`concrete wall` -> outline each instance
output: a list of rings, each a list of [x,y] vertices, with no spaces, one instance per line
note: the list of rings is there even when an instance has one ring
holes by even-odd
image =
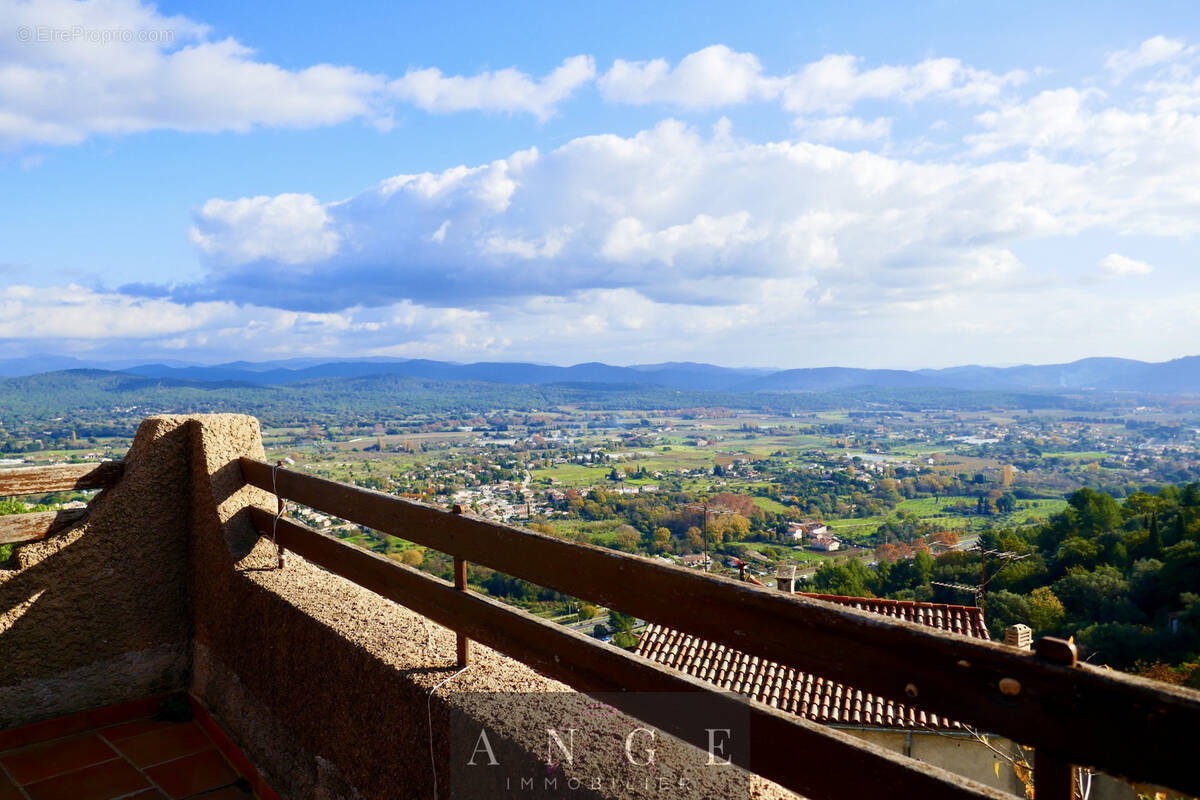
[[[847,728],[848,732],[858,737],[929,764],[940,767],[1023,798],[1026,794],[1026,787],[1017,775],[1012,763],[998,753],[1013,755],[1019,751],[1013,741],[997,736],[987,736],[987,745],[968,735],[887,729]],[[1128,783],[1102,774],[1095,774],[1088,800],[1135,800],[1137,794]],[[1027,751],[1026,758],[1034,759],[1033,751]]]
[[[92,501],[87,518],[66,532],[17,548],[16,569],[0,568],[0,729],[77,711],[182,689],[188,685],[191,661],[191,618],[187,593],[190,478],[188,467],[189,437],[181,422],[168,419],[145,420],[127,457],[125,474],[119,484]]]

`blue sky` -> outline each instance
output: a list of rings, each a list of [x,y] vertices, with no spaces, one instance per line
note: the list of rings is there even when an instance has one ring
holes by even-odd
[[[904,367],[1063,361],[1097,354],[1159,360],[1196,353],[1200,332],[1196,237],[1200,222],[1200,11],[1191,3],[975,4],[792,3],[622,4],[142,4],[132,0],[0,0],[0,358],[51,352],[85,358],[201,361],[371,355],[472,360],[638,363],[688,359],[735,365]]]

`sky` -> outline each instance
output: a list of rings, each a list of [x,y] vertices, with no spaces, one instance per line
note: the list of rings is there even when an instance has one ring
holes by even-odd
[[[900,368],[1059,362],[1100,355],[1160,361],[1200,352],[1200,7],[1193,2],[969,3],[620,3],[143,3],[132,0],[0,0],[0,359],[54,353],[83,359],[188,362],[382,356],[452,360],[630,364],[681,361],[787,368],[831,365]]]

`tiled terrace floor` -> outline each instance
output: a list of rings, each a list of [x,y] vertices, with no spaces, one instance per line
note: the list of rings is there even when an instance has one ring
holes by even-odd
[[[263,796],[252,793],[251,784],[226,759],[221,750],[230,750],[227,742],[214,741],[200,724],[206,720],[177,722],[161,721],[149,717],[96,728],[51,740],[0,751],[0,800],[112,800],[121,799],[154,800],[197,798],[208,800],[246,800]]]

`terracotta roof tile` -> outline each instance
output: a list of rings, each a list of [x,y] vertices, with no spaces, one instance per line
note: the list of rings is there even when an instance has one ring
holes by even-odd
[[[637,652],[641,655],[729,690],[747,695],[765,704],[815,721],[882,727],[923,727],[947,729],[962,728],[959,723],[829,680],[763,659],[666,627],[651,624],[640,637]],[[814,594],[805,596],[984,640],[990,640],[979,607]]]

